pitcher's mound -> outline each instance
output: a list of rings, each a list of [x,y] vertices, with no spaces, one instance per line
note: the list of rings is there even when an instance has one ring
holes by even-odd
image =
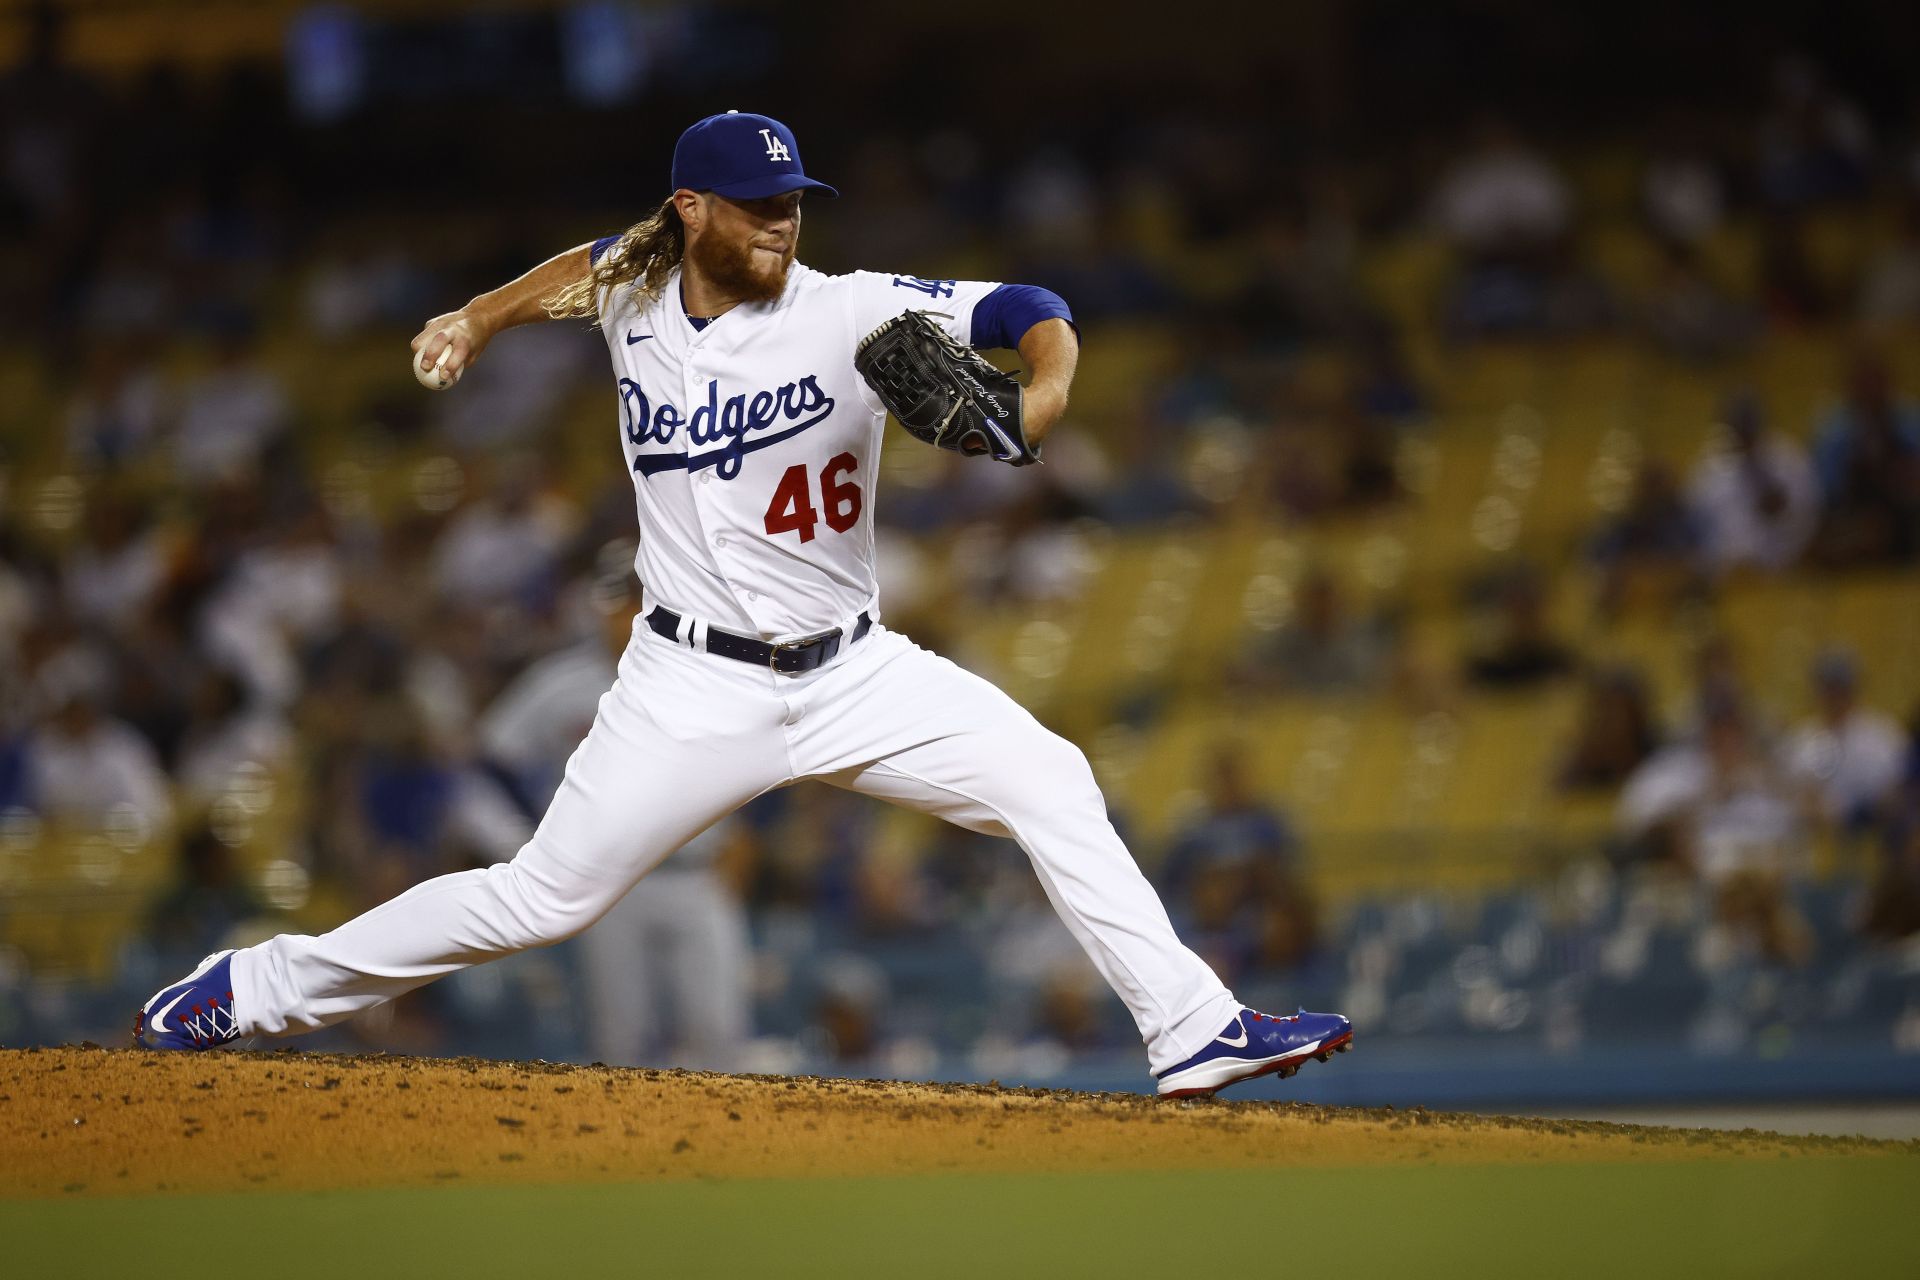
[[[1892,1144],[1401,1111],[1344,1109],[1269,1102],[1171,1102],[1144,1096],[816,1078],[761,1077],[482,1061],[264,1053],[184,1054],[90,1048],[0,1051],[0,1196],[133,1193],[486,1183],[905,1174],[938,1171],[1066,1171],[1221,1168],[1438,1161],[1618,1160],[1860,1153],[1903,1149]]]

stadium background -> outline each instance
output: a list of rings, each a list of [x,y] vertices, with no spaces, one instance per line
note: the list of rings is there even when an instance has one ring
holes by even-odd
[[[1920,18],[1898,6],[1826,9],[1798,25],[1616,5],[1605,28],[1521,5],[1226,6],[1215,31],[1066,5],[975,29],[877,6],[488,5],[190,6],[107,2],[8,7],[0,21],[0,655],[0,1043],[119,1042],[136,999],[217,943],[330,924],[425,876],[495,856],[528,821],[525,776],[488,752],[486,712],[536,661],[597,640],[633,518],[597,336],[565,325],[505,335],[452,395],[422,393],[400,363],[418,323],[560,249],[621,227],[664,195],[666,155],[685,122],[732,106],[780,115],[843,200],[811,206],[802,255],[813,266],[1044,283],[1073,303],[1085,343],[1070,419],[1036,474],[961,463],[894,439],[879,500],[888,621],[994,679],[1089,752],[1123,828],[1183,930],[1251,1004],[1347,1011],[1366,1050],[1264,1094],[1315,1100],[1544,1107],[1913,1099],[1920,1042],[1920,846],[1914,729],[1920,706],[1920,109],[1903,62]],[[751,1069],[1136,1088],[1148,1084],[1125,1013],[1080,961],[1015,850],[809,785],[754,806],[720,858],[753,923]],[[577,943],[466,973],[311,1046],[585,1060],[591,1053]]]

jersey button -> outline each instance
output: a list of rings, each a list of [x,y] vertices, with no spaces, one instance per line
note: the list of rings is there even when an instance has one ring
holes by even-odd
[[[710,483],[713,477],[711,471],[706,471],[702,473],[701,480],[702,485]]]
[[[758,593],[750,591],[748,594],[749,601],[758,601],[759,597]]]
[[[728,544],[728,540],[723,534],[715,539],[715,545],[718,547],[724,547]]]

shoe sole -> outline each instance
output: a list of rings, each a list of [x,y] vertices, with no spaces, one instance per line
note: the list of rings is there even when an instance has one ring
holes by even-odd
[[[1255,1067],[1245,1073],[1218,1083],[1179,1088],[1158,1095],[1167,1098],[1209,1097],[1221,1089],[1253,1079],[1277,1073],[1282,1079],[1292,1077],[1307,1060],[1329,1061],[1332,1054],[1349,1052],[1352,1046],[1353,1032],[1350,1030],[1335,1039]]]

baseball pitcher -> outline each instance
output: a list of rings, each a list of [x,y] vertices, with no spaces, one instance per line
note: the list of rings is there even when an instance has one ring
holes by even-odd
[[[457,969],[579,934],[669,854],[759,793],[814,778],[1019,842],[1059,915],[1134,1017],[1162,1095],[1194,1096],[1347,1048],[1352,1028],[1338,1014],[1265,1015],[1243,1007],[1172,929],[1166,911],[1115,832],[1086,758],[994,687],[883,625],[876,591],[873,490],[888,411],[927,443],[1015,466],[1033,464],[1066,406],[1079,345],[1066,303],[1042,288],[865,272],[828,276],[796,262],[805,193],[837,194],[805,173],[792,131],[768,116],[730,112],[694,123],[675,146],[669,200],[624,233],[573,249],[428,324],[413,341],[415,375],[430,386],[450,387],[503,328],[552,318],[597,317],[618,389],[620,453],[636,491],[642,605],[616,676],[536,833],[512,861],[433,879],[320,937],[288,935],[208,958],[194,973],[154,995],[135,1017],[135,1040],[152,1048],[207,1049],[250,1035],[280,1036],[330,1025]],[[974,354],[977,348],[1016,348],[1031,374],[1024,387]]]

